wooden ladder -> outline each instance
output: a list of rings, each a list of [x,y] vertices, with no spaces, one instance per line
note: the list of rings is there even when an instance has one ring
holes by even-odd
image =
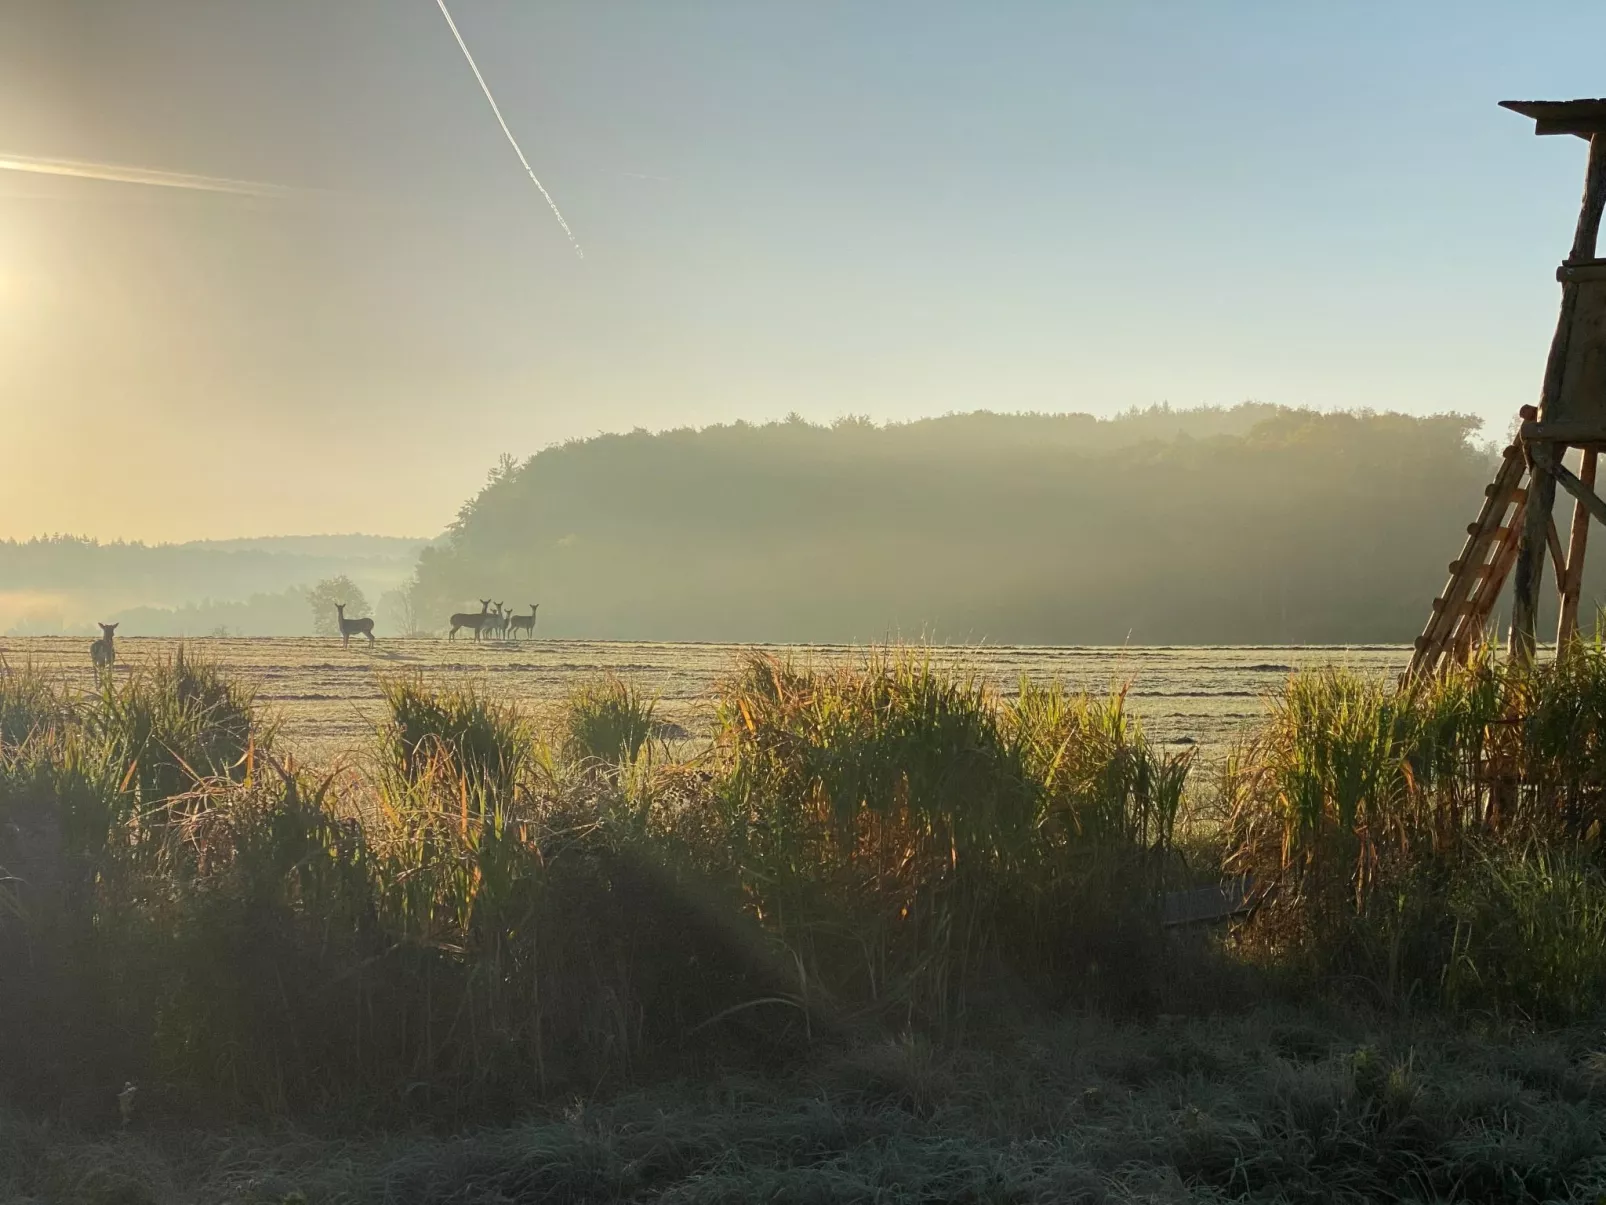
[[[1448,565],[1449,577],[1443,591],[1433,600],[1431,615],[1416,642],[1408,677],[1435,672],[1448,657],[1464,663],[1485,631],[1496,602],[1516,560],[1526,509],[1528,466],[1520,445],[1514,444],[1504,450],[1502,463],[1492,483],[1486,487],[1483,505],[1476,520],[1467,526],[1467,538],[1459,556]],[[1564,587],[1567,558],[1563,555],[1553,517],[1548,526],[1547,540],[1559,590]]]

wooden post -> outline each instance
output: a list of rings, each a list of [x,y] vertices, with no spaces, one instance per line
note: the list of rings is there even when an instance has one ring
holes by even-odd
[[[1523,523],[1516,563],[1509,649],[1511,659],[1522,664],[1531,664],[1535,653],[1538,594],[1543,575],[1548,542],[1547,537],[1554,501],[1556,484],[1553,470],[1555,446],[1544,440],[1534,440],[1529,444],[1530,472]]]
[[[1578,636],[1578,612],[1580,603],[1583,569],[1589,525],[1591,516],[1585,504],[1581,500],[1575,502],[1557,635],[1558,655]],[[1583,450],[1579,477],[1585,486],[1592,489],[1596,479],[1598,453],[1593,447]]]
[[[1606,204],[1606,133],[1594,133],[1590,139],[1590,151],[1586,169],[1585,188],[1570,258],[1575,259],[1591,258],[1596,254],[1597,238]]]

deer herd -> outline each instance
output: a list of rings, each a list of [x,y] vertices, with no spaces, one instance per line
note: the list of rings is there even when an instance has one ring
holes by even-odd
[[[529,604],[529,615],[515,614],[506,610],[503,603],[481,598],[481,610],[477,612],[458,613],[451,616],[448,638],[454,640],[460,630],[471,630],[476,641],[488,639],[517,639],[522,635],[534,638],[539,604]],[[375,643],[374,621],[371,617],[346,618],[344,603],[336,603],[338,630],[344,646],[348,646],[352,636],[365,636],[370,643]],[[110,672],[115,661],[114,633],[119,623],[100,624],[103,636],[89,647],[96,672]]]
[[[506,611],[502,602],[493,603],[488,599],[481,599],[481,612],[457,613],[451,616],[448,639],[455,639],[459,630],[467,629],[472,632],[476,640],[491,638],[505,639],[514,638],[521,632],[534,637],[538,604],[530,604],[530,615],[519,615]]]

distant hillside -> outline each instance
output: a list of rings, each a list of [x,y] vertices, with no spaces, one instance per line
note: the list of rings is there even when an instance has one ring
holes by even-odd
[[[1464,416],[1318,412],[1246,406],[1202,411],[1151,410],[1118,417],[968,414],[882,427],[852,419],[825,428],[796,421],[607,436],[565,444],[499,470],[439,543],[421,554],[418,602],[433,619],[489,595],[519,607],[538,601],[547,635],[726,640],[872,640],[891,634],[1005,642],[1356,642],[1409,640],[1416,633],[1492,471],[1493,452],[1473,440],[1477,422]]]
[[[298,535],[188,541],[173,546],[181,549],[225,552],[256,551],[344,561],[378,559],[382,560],[413,559],[430,540],[423,538],[381,536],[362,534],[335,534],[331,535]]]
[[[425,541],[384,537],[319,535],[149,545],[64,536],[0,541],[0,632],[27,634],[94,631],[94,621],[143,610],[147,613],[130,617],[145,634],[193,633],[220,606],[229,614],[200,630],[224,626],[259,635],[287,635],[310,631],[310,614],[296,590],[344,573],[374,599],[408,580]]]

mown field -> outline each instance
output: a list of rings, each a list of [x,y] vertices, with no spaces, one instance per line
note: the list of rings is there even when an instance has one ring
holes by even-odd
[[[696,736],[707,735],[717,683],[753,647],[819,667],[852,663],[864,650],[852,647],[539,640],[512,642],[382,639],[372,648],[358,641],[346,649],[334,638],[195,638],[181,643],[255,687],[258,701],[280,717],[282,743],[303,759],[323,763],[364,744],[383,715],[381,684],[386,677],[419,673],[441,683],[470,683],[497,699],[540,708],[560,701],[577,682],[597,673],[618,673],[658,702],[657,717]],[[1399,672],[1410,658],[1406,646],[1153,647],[984,647],[930,650],[933,661],[973,672],[1008,696],[1015,693],[1022,677],[1100,694],[1127,684],[1129,708],[1156,742],[1196,745],[1207,758],[1265,714],[1265,700],[1295,669],[1334,664],[1381,675]],[[0,656],[14,666],[35,665],[83,692],[93,681],[86,639],[49,637],[0,639]],[[125,678],[140,666],[172,655],[181,641],[133,637],[118,640],[118,675]]]

